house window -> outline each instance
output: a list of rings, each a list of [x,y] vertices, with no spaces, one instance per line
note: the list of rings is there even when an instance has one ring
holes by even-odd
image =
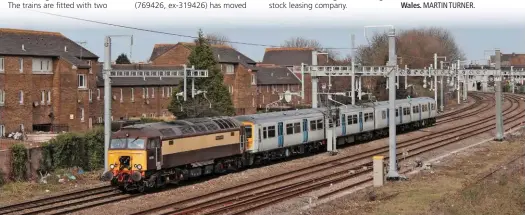
[[[42,90],[41,93],[41,103],[44,104],[45,100],[45,91]]]
[[[255,74],[252,74],[252,80],[251,84],[254,85],[256,84],[256,78]]]
[[[151,94],[151,98],[155,98],[155,89],[153,88],[151,88],[152,93]]]
[[[90,66],[89,71],[90,74],[92,74],[92,61],[88,61],[88,65]]]
[[[0,125],[0,137],[4,137],[5,135],[5,129],[4,125]]]
[[[92,95],[93,93],[91,89],[90,88],[88,94],[89,102],[92,102]]]
[[[131,101],[134,102],[134,88],[131,88]]]
[[[22,74],[23,70],[23,58],[19,58],[19,63],[20,67],[19,70]]]
[[[51,91],[47,91],[47,103],[50,104],[51,102]]]
[[[78,74],[78,88],[86,88],[86,84],[85,75],[83,74]]]
[[[252,97],[252,107],[255,107],[255,97]]]
[[[0,57],[0,72],[3,72],[4,70],[4,58],[2,57]]]
[[[0,91],[0,106],[3,106],[5,103],[5,91],[1,90]]]
[[[165,88],[163,87],[161,87],[162,92],[162,96],[160,97],[164,98],[165,94]]]
[[[32,69],[33,73],[48,73],[52,72],[52,59],[46,58],[33,58],[32,61]]]
[[[24,102],[24,93],[21,89],[19,92],[19,103],[22,105]]]
[[[103,123],[103,118],[102,117],[98,117],[98,123]]]
[[[101,93],[100,89],[97,89],[97,100],[100,100]]]
[[[230,94],[233,94],[233,86],[232,85],[228,85],[228,87]]]
[[[142,98],[146,98],[146,88],[142,88],[143,94],[142,93]]]
[[[80,108],[80,118],[81,122],[84,122],[84,108]]]
[[[123,90],[121,87],[120,92],[120,101],[122,104],[123,100]]]
[[[226,72],[226,74],[234,74],[234,65],[232,64],[226,64],[224,65]]]

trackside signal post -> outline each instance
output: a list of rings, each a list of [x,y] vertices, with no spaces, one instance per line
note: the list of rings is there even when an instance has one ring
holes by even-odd
[[[389,96],[389,169],[387,175],[387,179],[394,180],[399,179],[399,173],[397,172],[396,143],[396,127],[395,122],[396,118],[395,111],[396,89],[395,85],[397,65],[397,59],[395,43],[395,29],[391,28],[388,34],[389,56],[389,60],[387,64],[391,71],[390,71],[388,76]]]
[[[126,35],[114,35],[112,36],[106,36],[104,46],[104,65],[103,69],[104,85],[104,166],[105,172],[109,170],[108,159],[108,151],[111,138],[111,85],[111,77],[130,78],[134,77],[147,78],[157,78],[161,79],[164,77],[170,77],[183,78],[184,90],[184,101],[186,101],[186,94],[187,78],[191,78],[192,82],[192,97],[203,92],[205,97],[205,91],[202,91],[194,89],[194,78],[204,78],[208,77],[208,70],[195,70],[194,67],[188,68],[184,65],[184,69],[180,70],[139,70],[141,71],[133,70],[113,70],[111,67],[111,38],[114,37],[128,36]]]

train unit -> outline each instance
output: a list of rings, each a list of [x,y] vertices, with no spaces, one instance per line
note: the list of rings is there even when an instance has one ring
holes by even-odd
[[[366,141],[380,137],[388,136],[389,102],[376,102],[361,106],[343,106],[337,108],[335,118],[326,114],[326,109],[322,108],[297,110],[228,117],[204,118],[177,120],[170,122],[151,123],[128,126],[112,134],[107,160],[110,170],[103,174],[102,179],[110,181],[114,185],[125,191],[136,190],[140,192],[204,175],[219,174],[237,170],[273,160],[311,152],[326,150],[326,129],[335,129],[337,145]],[[396,100],[396,128],[401,132],[434,125],[436,118],[436,101],[431,98],[423,97],[410,99]]]

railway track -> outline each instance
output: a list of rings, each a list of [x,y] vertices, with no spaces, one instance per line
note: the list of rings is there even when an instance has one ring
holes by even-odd
[[[57,196],[49,197],[2,207],[0,207],[0,214],[67,214],[93,207],[133,198],[140,196],[139,194],[125,194],[108,186],[79,191]],[[488,93],[479,95],[471,94],[475,101],[471,105],[454,111],[457,116],[449,113],[439,116],[441,119],[439,123],[454,121],[461,117],[471,116],[490,108],[490,104],[480,106],[480,103],[490,97]],[[192,201],[201,199],[206,196],[210,197],[220,193],[212,193],[196,198],[188,199],[181,202],[174,203],[175,205],[188,204]],[[304,182],[276,188],[274,192],[287,188],[291,189],[300,185],[305,186]],[[341,165],[356,161],[357,159],[350,159],[347,157],[340,160]],[[300,174],[301,171],[306,171],[304,169],[291,172],[288,174],[299,174],[295,177],[290,179],[298,178],[307,174]],[[358,158],[362,159],[369,157],[378,151],[369,151]],[[421,138],[416,138],[405,143],[406,144],[412,143],[423,140]],[[137,213],[140,214],[158,211],[159,208]],[[317,167],[318,171],[323,171],[320,163]],[[277,175],[272,178],[275,180],[282,176]],[[464,113],[468,110],[476,110],[471,113]],[[271,178],[259,180],[259,182],[266,181]],[[234,187],[229,190],[239,189],[239,187]],[[226,189],[219,192],[228,192],[228,188]],[[360,166],[354,171],[359,171]],[[200,204],[191,206],[194,208]],[[167,214],[173,214],[169,210]],[[466,128],[460,126],[457,128]],[[397,146],[401,147],[401,143]],[[271,192],[267,190],[266,193]],[[451,119],[447,118],[454,117]],[[366,172],[361,173],[365,174]]]
[[[328,186],[352,179],[371,172],[370,156],[388,153],[388,147],[365,151],[357,154],[347,156],[323,163],[254,181],[235,187],[228,188],[201,196],[191,198],[160,207],[148,209],[134,214],[190,214],[194,213],[215,214],[227,213],[241,214],[262,208],[272,204]],[[494,128],[493,115],[475,123],[460,126],[440,132],[398,143],[398,151],[410,147],[411,155],[407,157],[412,157],[491,130]],[[510,106],[503,111],[507,123],[522,119],[524,115],[519,113],[508,116],[523,106],[517,96],[510,96],[505,98],[511,102]],[[342,189],[319,196],[319,198],[326,198],[344,190],[369,182],[371,178],[353,183]],[[361,164],[354,164],[361,160],[368,160]],[[422,141],[429,141],[423,145]],[[289,183],[294,180],[298,182]]]

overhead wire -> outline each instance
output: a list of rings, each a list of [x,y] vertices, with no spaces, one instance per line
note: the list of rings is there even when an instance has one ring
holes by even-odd
[[[30,9],[26,9],[33,12],[34,12],[53,16],[70,19],[87,22],[116,27],[124,28],[134,30],[160,34],[196,39],[199,37],[193,36],[180,34],[161,31],[143,28],[135,27],[112,23],[99,21],[88,19],[69,16],[52,13],[40,11]],[[268,47],[273,47],[278,48],[284,46],[278,45],[274,45],[254,43],[225,40],[211,39],[209,40],[215,41],[224,42],[232,44],[236,44],[253,46]],[[353,48],[341,47],[320,47],[320,49],[333,50],[350,50]]]

